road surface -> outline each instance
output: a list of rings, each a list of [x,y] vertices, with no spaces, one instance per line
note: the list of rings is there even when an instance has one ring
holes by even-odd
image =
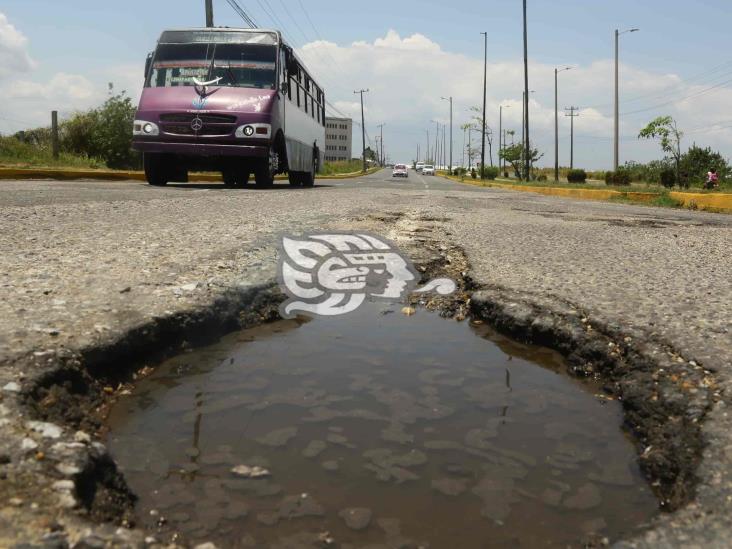
[[[93,348],[158,318],[207,305],[230,290],[275,280],[277,239],[283,234],[330,230],[368,230],[391,239],[417,253],[423,237],[462,249],[470,263],[469,275],[478,287],[497,288],[541,300],[548,298],[576,307],[593,323],[609,326],[636,342],[655,341],[671,347],[680,359],[716,372],[722,396],[732,367],[732,216],[598,202],[578,201],[460,184],[437,177],[424,177],[411,171],[409,179],[392,179],[387,170],[361,178],[318,183],[314,189],[291,189],[284,183],[272,189],[227,189],[217,184],[185,184],[156,188],[139,182],[51,181],[0,181],[0,387],[9,387],[0,406],[0,440],[13,441],[23,439],[15,418],[14,386],[38,373],[23,363],[23,356]],[[732,438],[723,397],[704,424],[707,448],[699,474],[702,481],[696,505],[652,530],[645,542],[676,541],[684,534],[696,539],[732,539],[727,523],[732,512]],[[17,513],[0,502],[0,532],[13,521],[21,521]],[[10,441],[5,452],[15,455]]]

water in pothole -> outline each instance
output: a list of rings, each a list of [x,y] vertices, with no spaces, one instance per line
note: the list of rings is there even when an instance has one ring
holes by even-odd
[[[218,344],[168,360],[112,409],[108,445],[138,498],[138,523],[168,539],[176,531],[187,542],[213,541],[224,547],[459,547],[464,549],[503,546],[575,546],[588,539],[625,537],[656,514],[657,503],[638,469],[634,448],[623,432],[620,404],[600,397],[598,387],[566,376],[562,358],[549,350],[517,344],[476,323],[449,321],[422,310],[410,318],[401,314],[401,305],[371,304],[348,316],[310,321],[283,321],[227,336]]]

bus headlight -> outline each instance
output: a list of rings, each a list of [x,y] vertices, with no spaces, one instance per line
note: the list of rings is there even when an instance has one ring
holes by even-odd
[[[159,131],[159,127],[154,123],[146,121],[136,120],[133,126],[133,136],[158,136],[160,132]]]
[[[238,138],[269,138],[271,133],[271,125],[267,124],[247,124],[237,128],[235,135]]]

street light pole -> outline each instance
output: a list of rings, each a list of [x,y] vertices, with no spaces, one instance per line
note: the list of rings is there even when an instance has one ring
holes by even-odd
[[[364,105],[363,94],[369,92],[369,89],[362,89],[358,91],[354,91],[354,94],[360,94],[361,105],[362,121],[362,147],[363,169],[364,174],[367,170],[366,148],[365,137],[365,126]]]
[[[483,97],[482,124],[481,132],[482,138],[481,153],[480,180],[484,179],[485,153],[485,139],[486,117],[486,106],[487,84],[487,31],[480,33],[484,35],[484,74]]]
[[[619,167],[619,120],[620,116],[619,111],[619,36],[626,33],[632,33],[640,30],[636,28],[634,28],[621,32],[617,28],[615,31],[615,90],[614,113],[614,170],[617,171]]]
[[[452,173],[453,155],[453,98],[452,96],[448,98],[442,96],[441,100],[449,101],[450,105],[450,135],[449,158],[449,172]]]
[[[381,166],[383,167],[385,163],[384,141],[383,140],[383,127],[386,125],[383,123],[377,126],[378,127],[379,127],[381,132],[380,136],[381,150]]]
[[[571,70],[571,67],[566,67],[560,70],[555,67],[555,175],[554,180],[557,181],[559,180],[559,140],[558,117],[558,73],[566,71]]]
[[[530,158],[529,111],[529,88],[528,65],[528,37],[527,14],[527,0],[523,0],[523,29],[524,51],[524,88],[525,97],[524,101],[525,117],[525,130],[524,143],[525,165],[525,179],[527,182],[530,178],[530,169],[529,162]]]

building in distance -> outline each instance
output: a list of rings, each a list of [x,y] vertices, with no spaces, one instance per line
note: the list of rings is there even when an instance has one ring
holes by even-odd
[[[349,118],[338,118],[326,117],[326,140],[325,161],[329,162],[344,161],[348,161],[352,159],[352,146],[353,140],[352,136],[353,126],[353,121]]]

